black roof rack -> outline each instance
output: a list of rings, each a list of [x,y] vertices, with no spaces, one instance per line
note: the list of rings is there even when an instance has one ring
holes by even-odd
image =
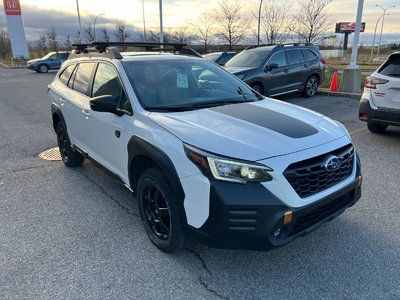
[[[202,57],[199,53],[192,49],[188,48],[186,44],[170,43],[154,43],[132,42],[94,42],[90,44],[73,44],[72,46],[77,48],[71,53],[72,57],[78,57],[83,55],[92,57],[97,56],[105,56],[109,58],[121,59],[123,58],[121,54],[115,47],[122,47],[126,48],[129,47],[142,48],[146,51],[166,51],[171,52],[171,51],[175,54],[179,53],[181,55],[187,55],[191,56]]]
[[[253,45],[246,48],[244,50],[254,49],[256,48],[270,46],[280,47],[291,46],[317,46],[311,43],[302,43],[298,42],[300,43],[292,43],[274,44],[269,44]]]

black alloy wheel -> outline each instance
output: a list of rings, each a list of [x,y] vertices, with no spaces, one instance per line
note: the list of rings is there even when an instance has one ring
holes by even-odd
[[[315,76],[310,76],[307,81],[304,89],[303,93],[305,97],[310,98],[316,95],[317,94],[318,86],[319,83],[317,77]]]

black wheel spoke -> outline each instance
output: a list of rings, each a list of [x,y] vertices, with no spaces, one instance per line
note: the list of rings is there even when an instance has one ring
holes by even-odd
[[[147,222],[150,228],[155,235],[159,238],[164,240],[168,239],[170,234],[171,216],[168,204],[165,200],[161,192],[157,186],[153,183],[149,182],[143,190],[142,197],[142,203]]]

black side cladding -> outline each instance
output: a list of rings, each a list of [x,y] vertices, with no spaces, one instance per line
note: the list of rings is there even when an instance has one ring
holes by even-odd
[[[238,104],[227,105],[210,108],[210,110],[233,117],[251,123],[261,126],[292,138],[302,138],[316,134],[318,130],[310,125],[297,119],[269,109],[260,107],[256,105],[245,103],[240,103]]]

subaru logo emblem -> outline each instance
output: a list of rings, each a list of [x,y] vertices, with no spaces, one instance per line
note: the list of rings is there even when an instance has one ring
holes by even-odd
[[[342,162],[341,158],[333,155],[329,157],[328,158],[325,163],[324,166],[327,171],[334,171],[342,166]]]

